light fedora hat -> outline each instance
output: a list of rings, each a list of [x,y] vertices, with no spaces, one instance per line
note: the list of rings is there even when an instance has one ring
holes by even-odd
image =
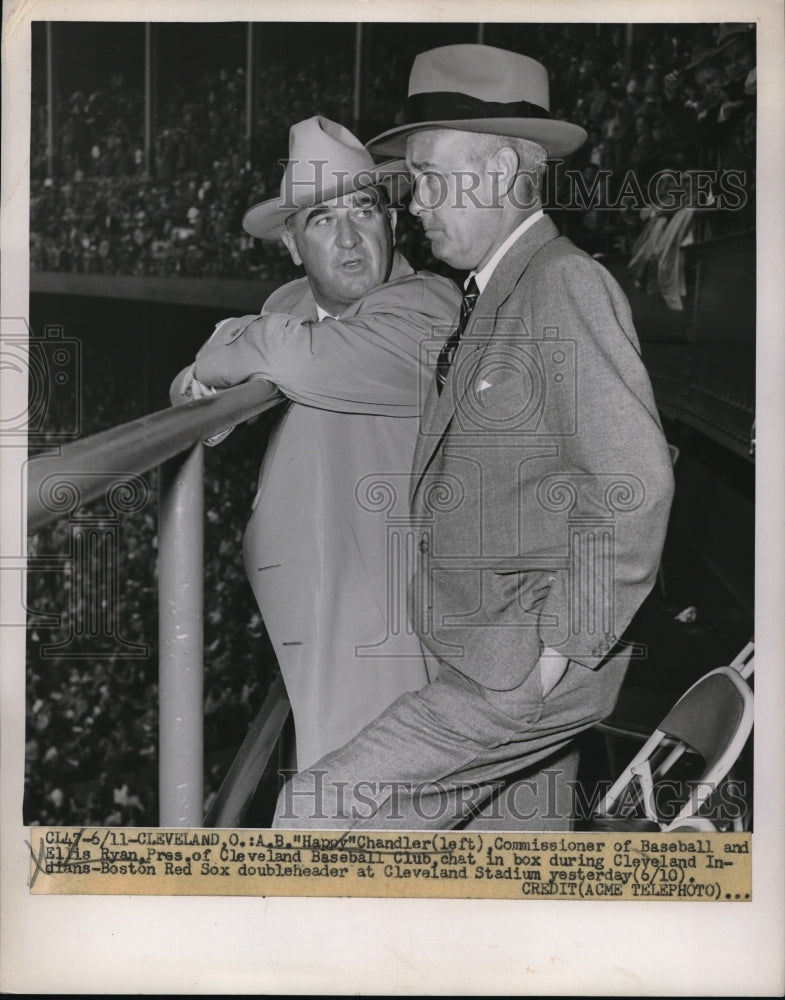
[[[543,65],[527,56],[494,47],[475,44],[456,44],[433,49],[417,55],[412,68],[403,124],[382,133],[366,145],[373,153],[397,156],[405,155],[405,139],[414,132],[437,128],[445,128],[529,139],[543,146],[550,157],[564,156],[576,150],[586,141],[587,132],[578,125],[550,118],[548,72]]]
[[[315,116],[291,126],[289,136],[289,157],[284,170],[279,197],[258,203],[247,210],[242,221],[243,228],[258,239],[273,240],[279,238],[286,219],[302,208],[314,206],[372,185],[384,184],[394,204],[410,186],[408,174],[403,160],[392,161],[377,166],[372,156],[348,129],[322,116]]]

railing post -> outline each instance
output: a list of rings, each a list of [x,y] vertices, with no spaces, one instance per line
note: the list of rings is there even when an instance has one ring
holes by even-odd
[[[203,816],[203,532],[204,516],[203,479],[203,447],[200,443],[193,449],[168,461],[160,467],[159,484],[159,822],[162,827],[202,826]]]
[[[156,143],[159,95],[158,80],[158,25],[147,21],[145,25],[144,74],[144,120],[145,170],[149,178],[156,175]]]

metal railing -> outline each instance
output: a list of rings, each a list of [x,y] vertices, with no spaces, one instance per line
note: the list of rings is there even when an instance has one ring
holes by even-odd
[[[32,458],[28,464],[27,533],[32,533],[63,516],[62,505],[54,500],[60,492],[75,488],[82,505],[104,496],[111,487],[159,466],[159,824],[166,827],[202,826],[203,817],[203,516],[203,440],[272,408],[282,399],[270,382],[258,380],[123,424],[62,447],[57,453]],[[281,680],[276,680],[205,820],[212,825],[236,825],[284,725],[289,710]]]

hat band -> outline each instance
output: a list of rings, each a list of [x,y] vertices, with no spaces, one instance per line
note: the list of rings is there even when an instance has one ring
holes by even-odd
[[[469,119],[517,118],[529,118],[550,119],[550,112],[541,106],[524,100],[512,102],[488,102],[460,92],[428,92],[409,95],[405,108],[405,124],[436,121],[457,121]]]

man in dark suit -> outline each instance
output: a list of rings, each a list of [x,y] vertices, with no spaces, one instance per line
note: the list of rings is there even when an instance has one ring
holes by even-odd
[[[437,48],[418,57],[411,73],[406,122],[369,143],[373,153],[402,152],[404,142],[413,180],[412,212],[420,217],[435,256],[469,273],[457,330],[438,353],[437,372],[428,391],[415,453],[410,498],[418,554],[410,588],[410,615],[420,638],[441,663],[438,681],[401,697],[348,744],[292,778],[279,798],[276,826],[323,828],[446,828],[459,825],[492,802],[505,782],[566,752],[577,734],[612,712],[631,655],[622,635],[655,580],[674,488],[670,460],[625,297],[606,269],[568,242],[542,212],[539,189],[546,156],[566,156],[586,140],[582,128],[549,118],[546,69],[527,57],[480,45]],[[514,825],[535,829],[549,825],[542,804]]]

